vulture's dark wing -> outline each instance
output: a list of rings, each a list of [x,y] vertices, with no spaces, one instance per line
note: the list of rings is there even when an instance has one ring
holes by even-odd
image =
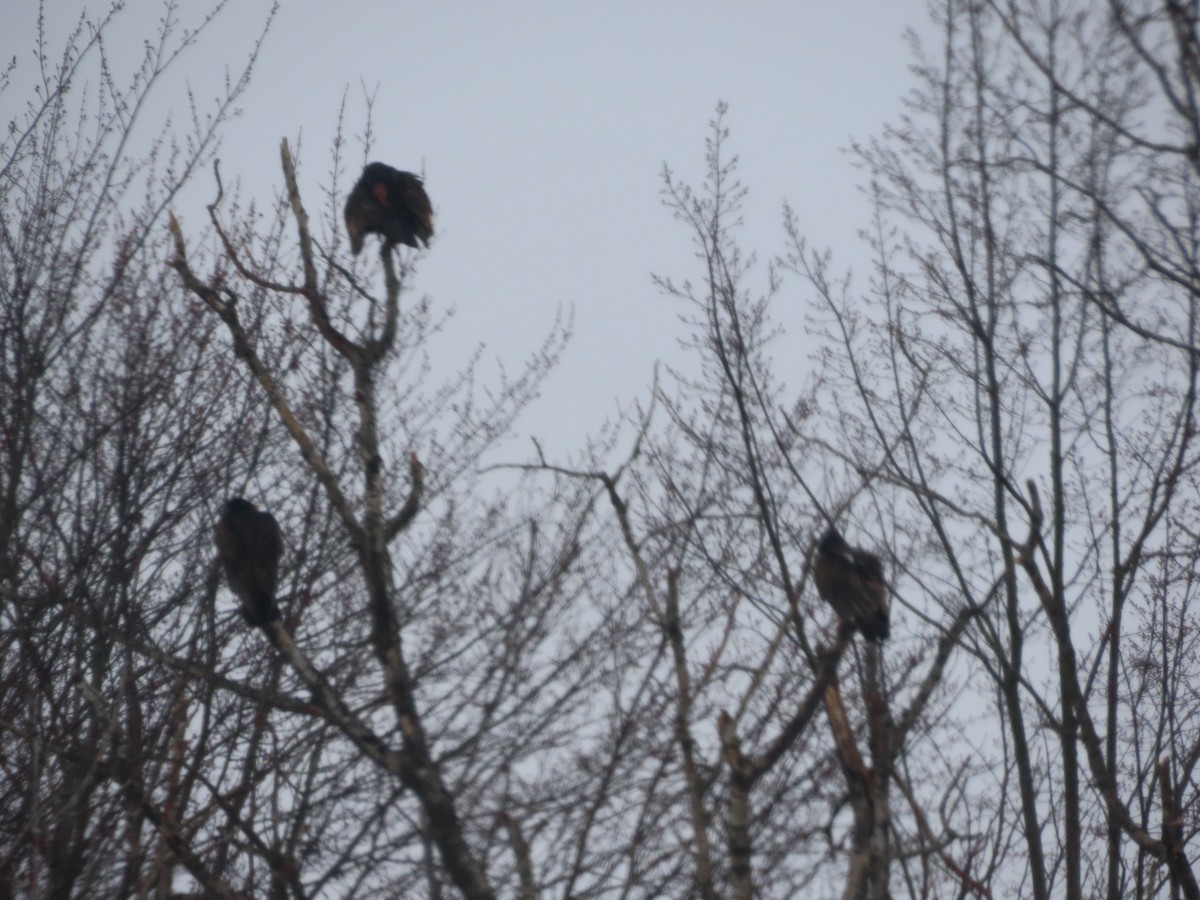
[[[393,204],[400,209],[409,221],[411,234],[426,246],[433,235],[432,207],[420,177],[407,172],[397,172],[397,177],[393,182],[389,190]]]
[[[248,517],[241,525],[242,538],[253,569],[255,581],[262,591],[274,599],[277,591],[279,565],[283,548],[281,532],[278,523],[270,513],[265,511],[256,511],[252,517]]]

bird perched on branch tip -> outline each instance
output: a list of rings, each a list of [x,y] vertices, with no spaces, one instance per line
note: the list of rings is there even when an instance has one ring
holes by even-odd
[[[228,499],[215,530],[215,541],[231,589],[241,601],[243,616],[249,624],[262,627],[279,618],[276,597],[279,566],[283,545],[279,525],[270,513],[258,510],[254,504],[240,497]]]
[[[344,209],[344,217],[353,255],[358,255],[362,249],[365,236],[372,233],[382,235],[387,246],[402,244],[415,248],[428,244],[433,235],[432,208],[421,178],[411,173],[398,170],[379,162],[372,162],[365,167],[361,176],[349,194]]]
[[[854,624],[868,641],[881,641],[889,637],[889,616],[887,587],[880,558],[869,552],[849,545],[835,528],[829,528],[818,545],[813,574],[819,594],[835,611],[842,620]]]

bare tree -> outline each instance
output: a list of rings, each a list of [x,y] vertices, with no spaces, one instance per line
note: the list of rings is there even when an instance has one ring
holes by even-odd
[[[381,817],[412,822],[411,865],[435,895],[446,877],[467,897],[489,897],[510,877],[528,881],[521,820],[510,806],[521,769],[556,749],[582,709],[589,684],[607,670],[588,636],[607,626],[604,617],[576,615],[577,634],[549,627],[587,599],[575,567],[591,501],[586,491],[553,494],[553,511],[507,513],[513,500],[487,501],[471,469],[484,451],[504,433],[551,366],[568,332],[558,325],[524,371],[484,397],[476,385],[474,361],[447,384],[428,386],[433,379],[424,367],[405,378],[426,337],[438,327],[428,302],[402,313],[400,303],[411,260],[398,269],[390,247],[381,249],[381,295],[332,256],[319,254],[296,180],[294,159],[285,141],[281,159],[288,197],[280,212],[294,220],[300,278],[287,283],[288,257],[248,259],[236,248],[254,245],[250,231],[231,231],[222,221],[223,188],[209,211],[228,264],[246,293],[221,274],[202,280],[191,265],[182,228],[173,221],[175,267],[187,288],[226,326],[233,353],[245,364],[295,446],[299,475],[317,484],[348,550],[345,612],[331,623],[322,609],[308,609],[315,622],[295,635],[286,622],[269,624],[264,633],[313,702],[320,718],[338,731],[358,757],[394,783]],[[302,309],[319,340],[297,353],[298,367],[281,366],[266,353],[273,341],[304,328],[295,318]],[[357,709],[327,673],[352,667],[374,699]],[[241,320],[245,294],[258,298],[256,315],[272,318],[272,333],[251,334]],[[499,825],[513,842],[511,860],[488,871],[485,862]],[[337,210],[325,215],[326,247],[339,247]],[[295,404],[307,395],[332,398],[307,410]],[[393,890],[405,883],[389,871],[378,876]],[[330,433],[354,435],[344,442],[321,440]]]
[[[839,623],[816,597],[809,578],[811,552],[827,521],[845,522],[856,501],[869,497],[872,470],[847,466],[821,434],[815,378],[797,398],[776,375],[778,278],[768,269],[765,291],[755,293],[756,262],[738,247],[742,188],[720,106],[708,140],[704,181],[696,189],[664,170],[664,204],[687,228],[700,269],[696,282],[658,278],[660,289],[687,309],[689,361],[655,385],[649,406],[630,413],[633,445],[615,469],[593,454],[561,464],[539,454],[522,469],[593,484],[609,509],[596,526],[611,531],[615,563],[627,572],[638,655],[626,664],[606,703],[615,711],[612,744],[595,748],[584,826],[576,833],[564,897],[675,891],[697,897],[825,895],[832,882],[848,897],[887,897],[898,837],[913,819],[893,809],[895,783],[910,795],[909,778],[942,777],[942,765],[918,765],[920,750],[953,724],[942,717],[948,701],[940,687],[947,663],[976,607],[943,613],[943,633],[891,661],[889,651],[853,639],[853,624]],[[622,824],[598,846],[593,822],[600,817]],[[891,535],[863,527],[859,526],[883,547]],[[547,870],[561,865],[546,848]],[[948,796],[963,788],[946,778]],[[959,884],[972,883],[960,867]]]
[[[986,677],[992,715],[964,738],[989,764],[997,791],[980,779],[969,795],[990,813],[966,829],[977,882],[1030,896],[1154,896],[1164,891],[1196,897],[1196,882],[1185,854],[1197,721],[1193,704],[1178,688],[1191,679],[1188,602],[1196,557],[1195,446],[1196,335],[1194,114],[1188,104],[1196,66],[1190,13],[1171,3],[1082,10],[1055,3],[951,3],[936,6],[944,44],[920,63],[921,85],[901,126],[857,150],[869,173],[879,215],[872,235],[878,262],[867,297],[841,292],[791,224],[794,246],[784,265],[808,278],[827,308],[827,335],[844,349],[831,371],[846,403],[838,451],[861,467],[881,464],[872,491],[886,497],[898,528],[929,537],[906,563],[934,609],[986,608],[968,630],[965,678]],[[1027,864],[1013,867],[1014,841]],[[987,746],[999,722],[1003,743]]]
[[[34,100],[6,132],[0,150],[0,316],[0,614],[1,754],[4,761],[0,830],[0,893],[61,897],[89,895],[128,896],[170,886],[172,865],[161,849],[179,827],[178,802],[193,787],[179,767],[192,710],[214,711],[208,698],[192,696],[186,667],[204,662],[212,620],[196,616],[189,601],[206,582],[207,554],[201,547],[209,496],[252,472],[256,456],[270,457],[270,444],[241,439],[242,420],[261,413],[261,404],[238,386],[211,347],[212,327],[170,300],[174,290],[163,268],[162,214],[190,172],[211,154],[217,132],[248,78],[254,54],[216,107],[179,141],[146,139],[137,126],[153,96],[221,12],[219,4],[189,30],[170,6],[128,83],[119,83],[103,41],[120,8],[97,20],[81,19],[60,49],[41,31],[35,48],[41,71]],[[174,631],[180,669],[149,667],[138,645],[151,629]],[[130,753],[113,752],[117,729]]]

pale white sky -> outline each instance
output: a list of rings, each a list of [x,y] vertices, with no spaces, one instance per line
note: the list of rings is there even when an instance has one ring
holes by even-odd
[[[510,3],[284,0],[237,120],[226,129],[220,155],[225,179],[242,178],[243,191],[267,200],[281,182],[278,165],[279,138],[304,135],[302,185],[312,212],[328,179],[330,139],[346,87],[351,133],[363,127],[362,83],[378,89],[375,157],[402,169],[425,170],[439,233],[418,274],[417,291],[458,310],[441,350],[450,366],[482,341],[512,369],[540,343],[559,305],[575,307],[575,336],[564,364],[523,426],[563,452],[579,445],[621,403],[646,395],[655,359],[676,356],[679,307],[651,286],[650,272],[680,277],[695,275],[688,235],[660,204],[660,166],[667,160],[678,176],[698,183],[703,174],[703,143],[717,100],[726,100],[743,182],[750,187],[743,241],[764,261],[783,248],[779,206],[785,196],[797,210],[806,234],[866,280],[866,262],[855,231],[867,224],[868,211],[851,158],[841,151],[852,137],[864,140],[898,117],[910,81],[906,26],[929,33],[924,3],[917,0],[731,3],[710,1],[577,3],[522,0]],[[169,106],[182,116],[188,83],[201,100],[215,94],[226,68],[239,66],[270,5],[260,0],[243,0],[221,15],[217,28],[166,85],[160,117],[143,123],[153,131]],[[0,58],[15,56],[30,77],[36,5],[30,0],[5,0]],[[164,10],[160,0],[130,0],[110,47],[127,40],[131,62]],[[47,3],[47,27],[55,51],[83,4],[75,0]],[[0,118],[9,121],[25,98],[20,75],[15,87],[0,98]],[[794,334],[796,374],[782,373],[795,385],[803,379],[804,336]],[[204,172],[193,196],[211,199],[212,176]],[[804,296],[801,284],[785,290],[790,303]],[[181,214],[202,227],[199,206]]]

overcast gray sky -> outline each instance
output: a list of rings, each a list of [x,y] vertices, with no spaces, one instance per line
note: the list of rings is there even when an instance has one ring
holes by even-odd
[[[621,403],[646,394],[654,361],[674,353],[680,308],[650,285],[651,271],[678,277],[696,274],[686,233],[659,202],[662,162],[693,183],[703,176],[703,143],[717,100],[729,101],[732,148],[742,159],[741,178],[750,188],[743,239],[764,261],[782,248],[780,201],[791,201],[809,238],[866,277],[866,263],[855,235],[869,214],[851,158],[841,151],[851,138],[866,139],[899,116],[912,56],[902,36],[909,25],[928,32],[924,3],[914,0],[837,2],[603,2],[416,3],[283,0],[238,120],[226,130],[220,154],[226,179],[241,178],[244,192],[268,199],[281,182],[278,163],[279,138],[304,136],[302,184],[311,210],[319,204],[318,185],[328,180],[330,140],[347,86],[350,131],[361,131],[364,113],[360,83],[377,90],[375,159],[426,174],[439,234],[420,269],[416,290],[458,311],[442,350],[451,364],[481,342],[513,368],[539,344],[560,305],[574,308],[576,334],[564,364],[523,426],[563,452],[575,446]],[[189,82],[201,99],[215,94],[226,67],[240,65],[270,6],[265,1],[244,0],[222,14],[217,27],[158,97],[180,111]],[[31,0],[6,0],[0,50],[30,76],[37,7]],[[132,60],[164,11],[160,0],[130,0],[113,43],[127,42]],[[56,51],[84,3],[61,0],[47,4],[47,30]],[[1,98],[4,122],[19,113],[20,81]],[[798,384],[805,364],[802,335],[795,334],[797,372],[784,376]],[[201,197],[211,197],[211,175],[200,176]],[[804,291],[797,283],[786,294],[798,302]]]

